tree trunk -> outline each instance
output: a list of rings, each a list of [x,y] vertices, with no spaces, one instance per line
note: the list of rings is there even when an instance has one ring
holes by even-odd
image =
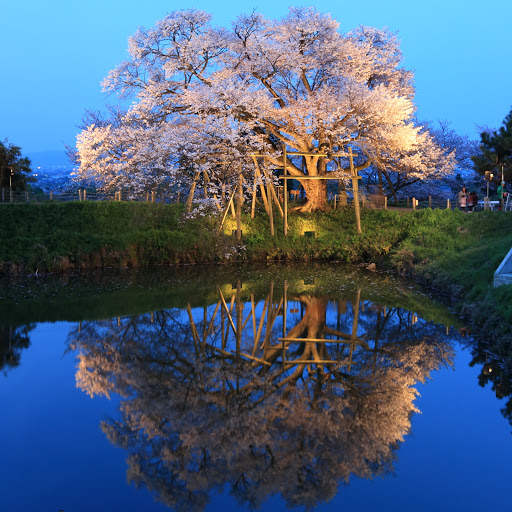
[[[315,179],[299,180],[299,181],[303,187],[306,193],[306,203],[293,209],[304,212],[311,212],[319,210],[322,211],[329,211],[330,208],[327,202],[327,180]]]

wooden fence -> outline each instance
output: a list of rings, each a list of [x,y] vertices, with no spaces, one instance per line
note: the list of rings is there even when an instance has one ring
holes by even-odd
[[[186,197],[183,193],[177,192],[168,194],[158,193],[154,191],[150,191],[139,194],[135,194],[125,191],[116,191],[111,193],[91,192],[85,189],[81,189],[74,191],[38,193],[34,193],[26,191],[22,192],[16,192],[3,189],[0,193],[0,203],[10,204],[9,203],[43,202],[52,201],[59,202],[82,201],[128,201],[151,202],[176,203],[183,202]]]
[[[111,193],[91,192],[84,189],[79,189],[75,191],[39,193],[26,192],[15,192],[4,188],[0,192],[0,203],[8,204],[13,203],[39,202],[53,201],[58,202],[81,201],[127,201],[173,203],[186,202],[188,192],[160,193],[153,191],[148,191],[141,194],[135,194],[128,191],[116,191]],[[387,197],[367,196],[361,194],[360,203],[361,207],[376,209],[407,209],[411,210],[429,208],[443,209],[456,207],[456,198],[450,199],[430,197],[421,201],[411,197],[397,201],[390,201]],[[328,196],[330,205],[335,209],[352,204],[352,199],[345,194]],[[299,191],[291,190],[289,194],[289,199],[292,203],[300,201]],[[275,187],[282,203],[282,187]]]

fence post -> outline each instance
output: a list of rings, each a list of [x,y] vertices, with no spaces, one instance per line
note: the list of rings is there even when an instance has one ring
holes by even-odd
[[[412,200],[412,204],[413,210],[416,210],[417,202],[417,201],[413,196]]]
[[[149,202],[149,191],[146,191],[146,197],[145,201],[148,202]]]
[[[78,192],[79,197],[79,201],[82,201],[82,189],[79,189]]]
[[[407,208],[411,207],[410,206],[409,197],[407,197]]]
[[[86,201],[86,189],[83,189],[83,200]]]
[[[429,207],[431,210],[432,206],[432,199],[430,194],[429,196]]]
[[[337,196],[335,193],[334,198],[334,208],[335,210],[337,205],[336,204]]]
[[[388,200],[387,196],[384,196],[384,209],[387,210],[387,200]]]
[[[156,199],[156,194],[154,190],[152,190],[151,193],[151,202],[154,203]]]
[[[451,209],[450,199],[448,197],[447,202],[447,209]]]
[[[50,191],[50,201],[53,201],[53,191]]]
[[[29,202],[29,195],[28,191],[25,191],[25,196],[26,202]]]
[[[180,203],[180,191],[178,191],[177,194],[177,203]]]

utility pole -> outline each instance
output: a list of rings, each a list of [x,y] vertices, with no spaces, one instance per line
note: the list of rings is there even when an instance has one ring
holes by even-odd
[[[504,192],[505,188],[504,175],[504,163],[502,163],[498,165],[501,165],[501,195],[500,199],[501,203],[501,211],[504,211]]]

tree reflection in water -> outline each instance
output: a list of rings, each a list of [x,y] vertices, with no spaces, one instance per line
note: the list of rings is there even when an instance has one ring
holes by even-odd
[[[473,358],[469,366],[481,366],[481,370],[478,378],[479,386],[484,387],[490,385],[491,389],[495,392],[496,396],[499,400],[505,400],[505,405],[500,411],[512,426],[512,384],[509,373],[505,370],[503,360],[496,355],[488,351],[484,343],[473,346],[472,352]]]
[[[26,325],[14,326],[0,326],[0,371],[6,374],[8,370],[19,366],[23,350],[28,348],[30,344],[30,339],[29,335],[30,331],[34,329],[35,324],[24,324]]]
[[[202,309],[171,309],[134,317],[84,323],[70,334],[71,346],[78,351],[77,385],[91,395],[117,393],[122,396],[120,420],[108,420],[101,425],[110,440],[128,451],[128,479],[153,491],[161,502],[178,510],[203,510],[211,492],[221,492],[227,484],[238,500],[257,508],[270,496],[280,494],[289,506],[312,507],[333,498],[340,483],[348,484],[350,477],[369,478],[391,472],[396,449],[410,429],[417,382],[425,382],[431,371],[452,362],[453,352],[442,327],[416,318],[412,313],[363,301],[360,290],[348,298],[317,296],[305,288],[299,292],[271,287],[266,298],[243,301],[240,281],[230,294],[218,287],[218,302]]]

